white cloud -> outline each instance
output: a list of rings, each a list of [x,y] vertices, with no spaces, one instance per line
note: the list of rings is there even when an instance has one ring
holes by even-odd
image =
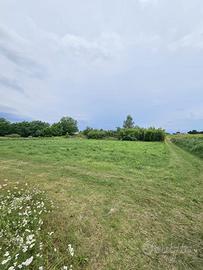
[[[168,46],[170,50],[174,51],[184,49],[195,50],[193,49],[203,50],[203,28],[201,29],[188,34],[173,42]]]

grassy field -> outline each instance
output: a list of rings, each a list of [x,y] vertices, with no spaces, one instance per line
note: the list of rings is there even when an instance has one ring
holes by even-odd
[[[172,142],[179,146],[180,147],[200,157],[201,158],[203,158],[203,134],[199,135],[176,135],[171,137]]]
[[[47,259],[44,263],[45,269],[58,269],[55,260],[66,257],[66,248],[70,242],[75,250],[73,258],[67,255],[74,269],[103,270],[166,269],[202,269],[203,259],[202,255],[203,237],[202,195],[203,185],[203,161],[173,144],[168,139],[165,143],[153,142],[136,142],[104,141],[58,138],[48,139],[0,139],[0,183],[3,187],[5,182],[11,185],[18,181],[20,185],[38,186],[44,191],[56,207],[50,214],[46,215],[42,229],[43,233],[54,231],[52,242],[57,249],[57,256],[53,257],[48,244],[45,248]],[[31,266],[27,269],[38,269]]]

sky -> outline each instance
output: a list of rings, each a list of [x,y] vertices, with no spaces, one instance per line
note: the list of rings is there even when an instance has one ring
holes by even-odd
[[[203,0],[197,0],[42,0],[0,0],[0,116],[8,118],[12,121],[33,120],[42,120],[52,123],[57,121],[63,116],[70,116],[77,119],[81,129],[87,126],[98,128],[112,129],[122,125],[123,121],[127,114],[132,114],[135,124],[145,127],[150,126],[161,127],[170,132],[203,129]]]

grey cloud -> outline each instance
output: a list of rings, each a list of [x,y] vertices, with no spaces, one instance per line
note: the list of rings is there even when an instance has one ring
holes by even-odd
[[[20,45],[21,44],[29,44],[29,42],[21,36],[14,31],[13,31],[2,25],[0,25],[0,40],[6,42],[6,43],[9,42],[14,42]]]
[[[39,64],[30,58],[25,56],[20,52],[17,51],[2,44],[0,44],[0,54],[4,56],[6,58],[11,62],[18,66],[18,67],[23,69],[32,76],[40,79],[44,77],[45,75],[45,69]]]
[[[2,111],[9,113],[16,113],[17,112],[14,108],[0,104],[0,111],[1,111],[4,112]]]
[[[1,85],[8,88],[15,90],[22,93],[24,92],[24,89],[20,86],[16,80],[5,77],[0,75],[0,85]]]
[[[40,79],[44,78],[46,72],[45,71],[45,67],[34,59],[33,60],[32,55],[31,42],[20,35],[14,31],[2,25],[0,25],[0,55],[4,56],[5,58],[22,70],[27,74],[32,77],[35,77]]]

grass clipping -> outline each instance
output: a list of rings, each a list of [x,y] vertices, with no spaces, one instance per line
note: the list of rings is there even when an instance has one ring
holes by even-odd
[[[74,254],[74,250],[71,244],[67,244],[67,256],[61,256],[60,251],[54,244],[54,238],[53,240],[54,231],[49,231],[44,221],[46,221],[51,214],[54,208],[53,202],[47,198],[45,192],[40,190],[37,188],[29,188],[26,183],[22,188],[17,181],[14,186],[10,186],[5,179],[4,184],[0,185],[0,240],[1,244],[0,251],[0,270],[31,269],[40,269],[38,270],[51,269],[73,269],[72,266]]]

